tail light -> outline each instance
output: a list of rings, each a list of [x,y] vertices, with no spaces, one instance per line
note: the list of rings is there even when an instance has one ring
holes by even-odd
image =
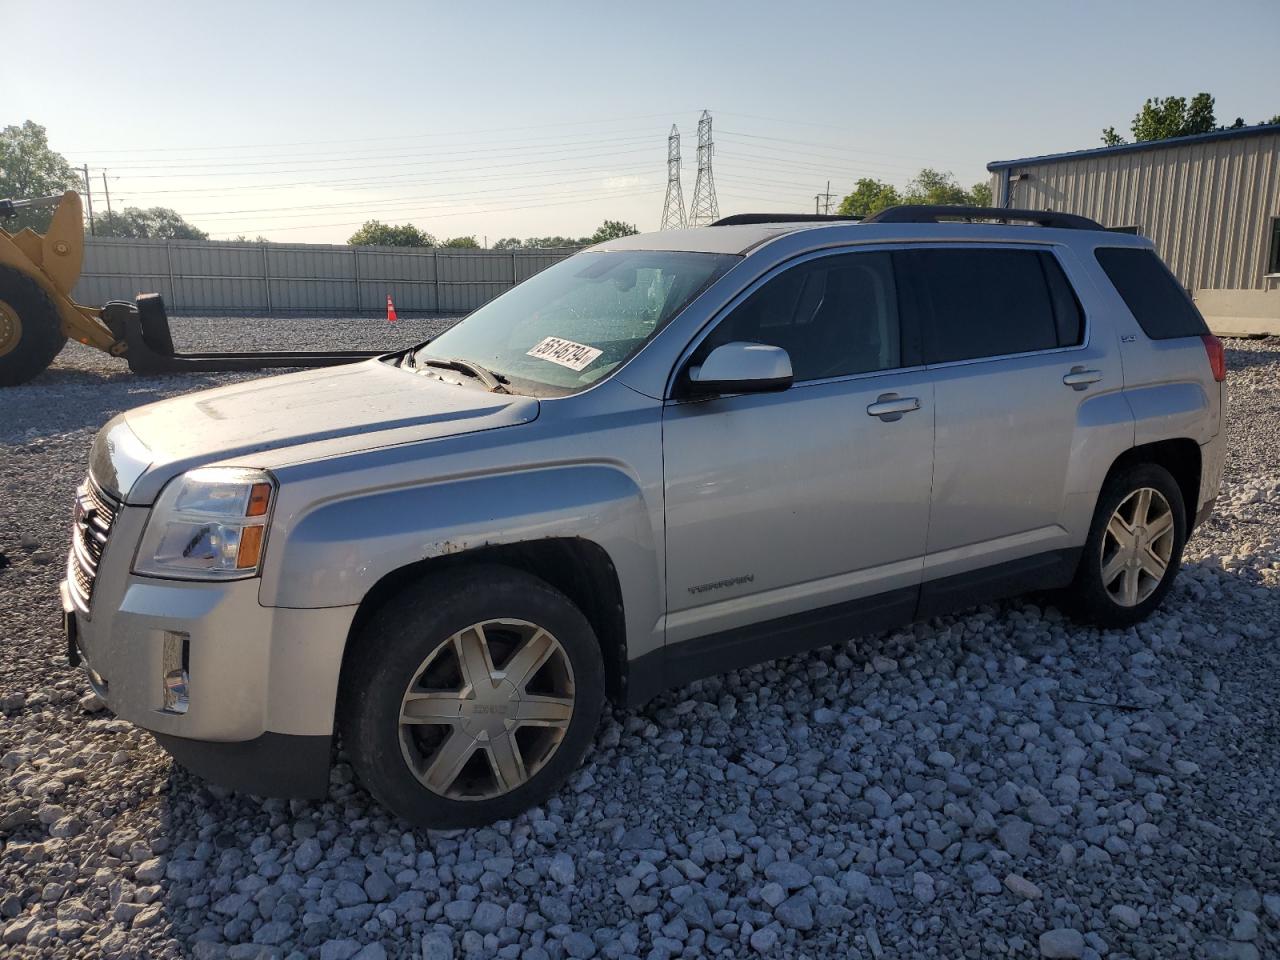
[[[1202,338],[1214,378],[1218,382],[1225,381],[1227,372],[1226,367],[1225,351],[1221,339],[1211,334],[1204,334]]]

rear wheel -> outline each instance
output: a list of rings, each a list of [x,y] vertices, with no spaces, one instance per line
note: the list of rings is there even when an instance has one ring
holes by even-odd
[[[344,673],[340,723],[344,747],[360,779],[376,798],[407,820],[421,827],[477,826],[513,816],[550,796],[578,765],[591,740],[604,703],[604,671],[598,642],[585,618],[568,599],[541,580],[518,571],[496,566],[453,572],[421,581],[390,601],[373,616],[359,637]]]
[[[1108,480],[1101,494],[1075,581],[1069,589],[1068,605],[1083,619],[1105,626],[1124,627],[1144,619],[1163,600],[1176,576],[1187,534],[1186,514],[1180,488],[1167,470],[1152,463],[1127,468]]]
[[[55,307],[43,289],[26,275],[12,268],[0,267],[0,386],[12,386],[27,382],[47,368],[66,342]]]

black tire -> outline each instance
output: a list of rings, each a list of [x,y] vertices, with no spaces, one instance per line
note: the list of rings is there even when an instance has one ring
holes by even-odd
[[[1187,536],[1186,508],[1180,488],[1168,470],[1154,464],[1139,464],[1120,470],[1108,479],[1101,492],[1075,579],[1063,597],[1064,605],[1075,618],[1104,627],[1123,628],[1145,619],[1164,599],[1176,577]],[[1169,504],[1173,522],[1173,536],[1170,558],[1163,576],[1155,588],[1145,599],[1133,606],[1124,606],[1114,598],[1103,583],[1103,547],[1107,526],[1116,510],[1135,492],[1143,488],[1150,488],[1159,492]]]
[[[593,738],[605,701],[605,674],[599,643],[588,621],[570,600],[542,580],[510,567],[487,565],[449,571],[415,582],[380,607],[354,638],[344,666],[338,710],[342,745],[360,780],[377,800],[412,824],[422,828],[475,827],[510,818],[550,797],[577,768]],[[526,621],[546,630],[560,643],[572,669],[574,691],[572,714],[562,738],[538,771],[508,793],[482,799],[453,799],[429,789],[411,770],[402,749],[400,730],[401,701],[424,663],[441,642],[477,623],[500,618]]]
[[[42,288],[28,276],[13,268],[0,267],[0,299],[18,319],[17,343],[9,343],[3,333],[10,330],[11,319],[0,317],[0,373],[0,387],[18,385],[29,381],[45,370],[65,345],[66,338],[61,331],[61,322],[54,304]]]

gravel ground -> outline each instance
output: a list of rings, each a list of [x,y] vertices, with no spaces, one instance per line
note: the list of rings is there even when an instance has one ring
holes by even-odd
[[[1003,603],[822,650],[674,690],[642,709],[607,715],[583,771],[546,807],[485,830],[413,833],[383,813],[339,762],[326,802],[267,801],[210,788],[174,766],[148,736],[104,713],[63,658],[56,598],[73,488],[83,475],[90,436],[109,416],[136,404],[248,375],[131,378],[121,363],[73,346],[33,385],[0,392],[0,636],[0,846],[0,952],[6,956],[267,957],[674,957],[678,956],[1255,958],[1280,956],[1280,770],[1280,651],[1280,342],[1229,342],[1231,452],[1217,514],[1189,544],[1180,578],[1162,610],[1134,631],[1084,629],[1026,601]],[[381,322],[207,320],[179,322],[179,339],[210,349],[320,342],[342,347],[414,340],[432,321],[401,322],[390,338]]]

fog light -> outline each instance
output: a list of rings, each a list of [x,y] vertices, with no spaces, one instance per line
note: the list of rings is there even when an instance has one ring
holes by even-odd
[[[162,693],[163,709],[167,712],[185,714],[189,706],[189,636],[184,633],[165,631],[163,640],[162,667],[163,688]]]

